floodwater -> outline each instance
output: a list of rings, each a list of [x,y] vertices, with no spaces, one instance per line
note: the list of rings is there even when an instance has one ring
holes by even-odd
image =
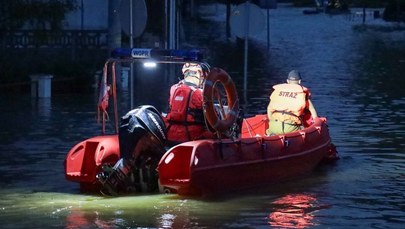
[[[242,193],[235,193],[228,196],[210,199],[181,197],[170,194],[139,195],[113,198],[81,194],[77,184],[66,181],[64,177],[63,161],[68,150],[77,142],[100,133],[100,126],[96,123],[95,98],[93,94],[77,95],[55,95],[50,99],[31,99],[29,95],[9,95],[0,97],[0,115],[2,122],[0,130],[0,222],[2,228],[403,228],[405,221],[405,90],[405,31],[384,29],[389,24],[368,17],[366,23],[375,27],[358,28],[361,18],[351,19],[344,15],[303,15],[302,10],[279,4],[278,9],[270,10],[270,46],[268,51],[266,30],[249,40],[249,61],[247,101],[244,105],[246,116],[265,112],[271,85],[283,81],[290,70],[297,69],[303,73],[303,84],[311,89],[313,101],[319,115],[327,117],[332,138],[342,158],[334,165],[323,166],[307,176],[288,182]],[[223,7],[215,6],[206,10],[205,19],[190,29],[184,31],[189,47],[196,43],[209,50],[209,63],[214,66],[222,67],[232,75],[239,89],[243,89],[243,45],[237,45],[234,39],[227,40],[222,31],[226,27],[221,23]],[[137,95],[144,94],[134,99],[137,105],[147,102],[148,95],[164,102],[164,97],[150,90],[142,91],[143,86],[137,86]],[[146,83],[146,79],[139,79],[138,84]]]

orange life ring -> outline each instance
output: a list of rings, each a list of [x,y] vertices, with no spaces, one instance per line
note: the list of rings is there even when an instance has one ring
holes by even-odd
[[[209,73],[204,83],[203,92],[203,105],[204,115],[207,121],[211,127],[215,130],[219,132],[224,132],[230,128],[234,123],[238,115],[239,111],[239,102],[237,94],[235,85],[230,76],[223,70],[219,68],[213,68]],[[228,108],[224,119],[220,119],[217,114],[214,107],[213,100],[214,91],[214,87],[217,82],[220,82],[224,87],[226,92],[227,98]]]

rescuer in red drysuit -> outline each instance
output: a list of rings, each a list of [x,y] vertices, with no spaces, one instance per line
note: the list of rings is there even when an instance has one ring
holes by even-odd
[[[205,124],[203,109],[202,85],[204,77],[201,65],[194,63],[184,63],[182,71],[185,78],[170,88],[169,107],[167,116],[165,118],[167,129],[167,138],[170,144],[175,144],[182,142],[213,137],[213,134],[208,131]]]

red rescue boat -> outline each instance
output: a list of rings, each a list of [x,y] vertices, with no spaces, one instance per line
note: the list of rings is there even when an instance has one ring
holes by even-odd
[[[323,161],[335,161],[338,156],[329,134],[326,118],[316,118],[311,125],[302,130],[282,135],[266,136],[265,131],[268,127],[267,115],[258,115],[244,119],[240,113],[236,88],[231,78],[224,70],[217,68],[210,68],[208,64],[201,62],[201,54],[197,51],[134,49],[118,49],[113,52],[114,58],[109,59],[105,64],[101,82],[98,109],[102,122],[102,134],[80,142],[69,151],[65,160],[65,176],[67,180],[80,183],[81,191],[99,191],[107,195],[118,195],[123,192],[150,192],[164,189],[182,195],[200,195],[221,193],[291,179],[310,172]],[[208,127],[216,134],[216,138],[185,142],[170,148],[167,152],[166,129],[162,114],[151,105],[144,105],[130,111],[120,118],[120,124],[118,120],[115,68],[116,63],[131,63],[135,61],[146,62],[155,59],[160,56],[160,63],[170,63],[183,64],[187,62],[195,62],[203,65],[206,70],[203,92],[204,101],[204,116]],[[106,135],[105,128],[109,96],[112,96],[115,129],[113,134]],[[112,78],[107,81],[109,74]],[[226,95],[226,101],[222,96]]]
[[[74,146],[68,153],[65,160],[65,176],[67,180],[80,183],[80,187],[82,191],[95,191],[100,189],[100,185],[95,176],[102,171],[102,166],[107,165],[113,165],[120,159],[120,155],[118,139],[118,134],[114,135],[105,135],[93,137],[83,141]]]
[[[268,121],[266,115],[258,115],[251,118],[244,119],[242,126],[242,133],[241,138],[234,140],[229,139],[219,140],[203,140],[183,143],[172,148],[166,152],[160,161],[158,168],[160,183],[167,191],[175,192],[181,195],[201,195],[219,193],[287,180],[310,172],[324,160],[336,160],[338,156],[331,140],[325,118],[316,118],[313,124],[303,130],[282,135],[270,136],[265,136],[265,131],[268,127]]]

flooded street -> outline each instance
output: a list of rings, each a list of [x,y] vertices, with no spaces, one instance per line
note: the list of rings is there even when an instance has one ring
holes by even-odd
[[[278,8],[270,11],[270,49],[267,50],[266,30],[249,39],[249,63],[247,101],[244,105],[246,116],[265,112],[272,85],[283,82],[291,69],[302,71],[304,86],[310,87],[313,102],[320,116],[327,116],[333,143],[337,146],[341,159],[334,165],[323,166],[307,176],[288,182],[242,193],[211,199],[188,198],[163,194],[108,198],[80,193],[78,184],[65,180],[63,162],[69,149],[82,140],[99,134],[101,129],[96,120],[96,99],[94,94],[76,95],[56,95],[49,99],[33,99],[28,95],[0,95],[0,115],[2,122],[0,133],[0,219],[2,228],[403,228],[405,221],[405,90],[405,30],[387,31],[378,26],[391,24],[370,18],[365,22],[374,27],[360,28],[361,18],[351,19],[344,15],[329,16],[324,14],[304,15],[302,9],[280,4]],[[228,40],[225,36],[224,7],[219,5],[205,9],[203,20],[184,31],[187,41],[184,46],[199,46],[207,50],[210,65],[224,68],[234,79],[240,95],[243,99],[243,45],[238,45],[234,38]],[[141,105],[152,91],[142,91],[145,85],[152,87],[162,82],[157,78],[153,83],[139,78],[135,102]],[[169,84],[161,87],[167,88],[167,94],[151,95],[160,102],[158,108],[168,95]]]

